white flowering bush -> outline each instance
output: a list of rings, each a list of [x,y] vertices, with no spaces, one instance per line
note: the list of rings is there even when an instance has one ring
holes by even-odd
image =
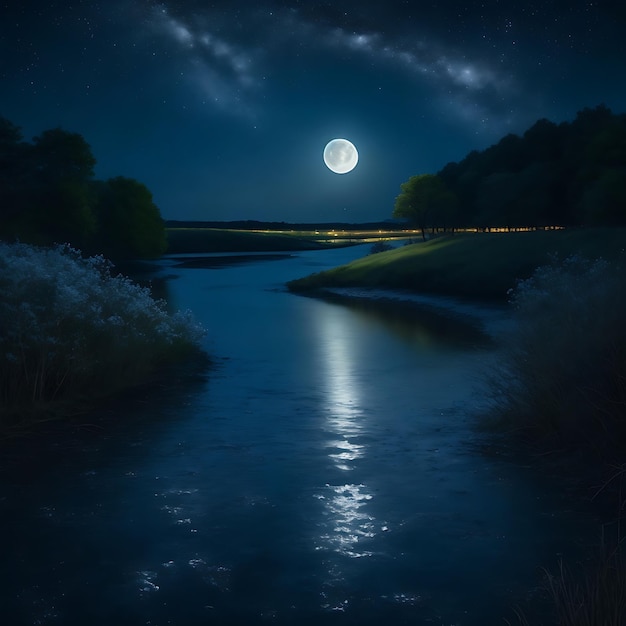
[[[507,341],[502,368],[494,380],[496,409],[511,427],[549,432],[599,445],[601,441],[626,446],[626,272],[621,264],[598,260],[588,260],[575,256],[537,269],[530,279],[520,282],[511,293],[517,324]]]
[[[163,301],[153,299],[149,290],[120,275],[112,276],[110,263],[102,257],[83,258],[80,252],[68,246],[40,248],[22,244],[0,244],[0,412],[5,413],[51,401],[106,394],[138,381],[157,366],[197,346],[205,330],[194,322],[189,312],[169,314]]]

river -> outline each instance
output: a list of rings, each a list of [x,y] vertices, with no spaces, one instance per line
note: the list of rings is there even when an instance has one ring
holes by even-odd
[[[204,345],[213,363],[206,372],[181,374],[140,389],[106,405],[94,415],[66,425],[52,424],[17,441],[3,442],[0,452],[0,526],[4,543],[0,568],[2,624],[122,625],[389,624],[479,625],[504,623],[516,605],[538,594],[541,566],[555,566],[559,555],[589,536],[594,521],[557,486],[526,466],[482,451],[484,437],[471,428],[484,403],[483,374],[496,362],[498,346],[491,336],[507,316],[505,311],[444,303],[452,315],[419,315],[373,306],[352,306],[290,294],[284,282],[364,255],[368,247],[358,247],[226,260],[211,267],[182,266],[179,259],[164,259],[155,277],[173,308],[191,309],[208,331]]]

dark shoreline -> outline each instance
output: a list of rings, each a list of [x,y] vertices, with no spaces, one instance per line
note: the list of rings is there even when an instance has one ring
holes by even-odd
[[[282,260],[293,257],[293,254],[284,253],[260,254],[242,254],[219,256],[197,256],[181,258],[169,258],[175,262],[175,267],[190,269],[213,269],[238,264],[253,263],[251,262]]]

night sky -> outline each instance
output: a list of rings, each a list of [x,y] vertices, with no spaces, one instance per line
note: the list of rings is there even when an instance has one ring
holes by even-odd
[[[256,219],[295,222],[360,222],[389,219],[400,184],[416,173],[435,173],[448,162],[461,160],[470,150],[488,147],[509,132],[520,133],[542,117],[558,122],[574,119],[577,111],[603,103],[617,113],[626,112],[626,10],[623,2],[501,1],[469,2],[371,1],[310,2],[260,0],[256,2],[185,0],[154,2],[145,0],[57,1],[12,0],[0,3],[0,114],[21,127],[27,139],[55,126],[81,133],[94,150],[97,178],[125,175],[147,184],[165,219],[222,220]],[[334,175],[322,162],[323,146],[335,136],[350,139],[359,151],[359,164],[351,173]]]

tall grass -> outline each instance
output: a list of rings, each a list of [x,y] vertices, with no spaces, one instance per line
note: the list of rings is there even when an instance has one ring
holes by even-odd
[[[110,263],[101,257],[83,258],[80,252],[67,246],[41,248],[25,245],[0,243],[0,425],[4,425],[33,410],[54,402],[105,395],[139,381],[157,366],[196,346],[203,332],[188,313],[168,314],[163,302],[152,299],[148,289],[140,287],[126,277],[112,275]]]
[[[553,608],[553,619],[549,622],[542,621],[540,625],[569,626],[624,626],[626,618],[626,570],[623,559],[613,554],[604,556],[599,563],[587,566],[585,573],[573,572],[560,563],[558,573],[546,572],[546,586]],[[535,622],[530,621],[522,610],[518,610],[517,615],[519,626],[541,626]]]
[[[547,585],[553,601],[559,626],[623,626],[626,619],[626,567],[618,546],[610,550],[603,546],[596,562],[586,566],[583,573],[570,571],[561,561],[557,575],[546,571]]]
[[[499,426],[509,431],[517,431],[573,454],[579,473],[583,475],[595,466],[604,467],[613,459],[618,464],[617,478],[622,479],[625,471],[626,435],[626,271],[619,261],[590,260],[574,256],[538,268],[529,279],[519,283],[511,293],[511,301],[515,310],[516,326],[505,342],[504,355],[498,372],[493,378],[494,412]],[[617,531],[612,544],[603,539],[596,556],[575,570],[560,563],[556,573],[545,570],[546,589],[553,608],[554,624],[561,626],[616,626],[626,624],[626,568],[623,531],[621,525],[626,502],[620,487],[616,496],[618,500]],[[531,624],[520,610],[519,623],[527,626]]]
[[[502,425],[538,435],[554,435],[563,441],[592,444],[604,455],[609,448],[623,454],[626,448],[626,272],[622,264],[573,256],[538,268],[530,278],[519,283],[510,295],[518,325],[507,339],[504,357],[499,373],[493,380],[496,413],[500,416]]]
[[[607,542],[604,537],[595,555],[574,569],[565,565],[563,561],[559,562],[556,572],[544,569],[544,587],[551,610],[550,622],[540,622],[545,626],[549,623],[558,626],[624,626],[626,622],[626,558],[624,552],[624,537],[619,538],[620,532],[618,521],[617,541]],[[515,612],[519,626],[540,626],[537,622],[530,620],[523,609],[518,608]]]

